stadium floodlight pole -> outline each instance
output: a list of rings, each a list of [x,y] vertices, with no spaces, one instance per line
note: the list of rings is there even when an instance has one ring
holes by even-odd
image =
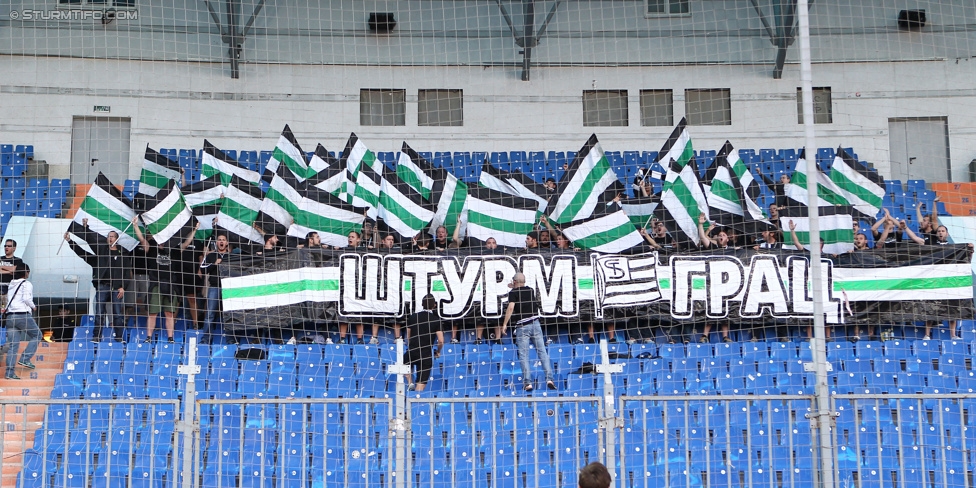
[[[830,408],[830,396],[827,384],[827,372],[828,364],[826,358],[822,276],[821,271],[822,267],[819,228],[819,209],[817,192],[818,170],[807,171],[808,213],[810,244],[810,274],[813,304],[814,337],[812,343],[813,361],[816,377],[816,410],[813,414],[817,420],[819,435],[822,488],[834,488],[835,482],[831,425],[833,420]],[[815,160],[816,142],[814,122],[808,0],[797,0],[799,34],[801,91],[807,166],[817,168],[810,165],[811,154]]]

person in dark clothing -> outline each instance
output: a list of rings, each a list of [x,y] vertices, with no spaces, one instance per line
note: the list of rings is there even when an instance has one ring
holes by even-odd
[[[444,345],[444,336],[439,324],[440,320],[435,311],[436,301],[432,295],[428,294],[421,301],[421,310],[411,315],[407,318],[408,349],[404,356],[404,363],[412,368],[416,368],[416,375],[408,374],[408,381],[411,390],[423,391],[430,377],[434,357],[439,356]],[[436,354],[432,349],[436,339],[437,348]]]
[[[72,339],[74,329],[76,326],[76,321],[70,310],[66,306],[60,307],[58,316],[52,319],[50,327],[50,342],[59,342]],[[45,340],[49,339],[45,334]]]
[[[206,344],[210,342],[213,331],[215,318],[220,305],[220,264],[229,257],[232,251],[226,234],[217,234],[215,238],[215,249],[212,250],[205,246],[203,259],[199,268],[201,273],[206,275],[208,285],[206,314],[204,324],[204,334],[200,342]]]
[[[131,267],[131,254],[118,244],[118,234],[114,231],[109,232],[104,242],[100,242],[97,234],[88,228],[88,219],[83,219],[84,232],[80,236],[94,252],[89,252],[71,240],[70,232],[66,232],[64,237],[73,251],[93,268],[93,284],[96,289],[96,308],[97,326],[92,339],[97,342],[102,340],[102,328],[111,324],[113,331],[112,339],[123,342],[126,319],[124,314],[126,277],[127,272]]]
[[[526,286],[526,280],[524,274],[517,272],[510,285],[512,289],[509,293],[506,311],[500,330],[499,339],[505,334],[509,323],[513,323],[517,332],[516,342],[518,350],[518,355],[522,366],[524,390],[529,391],[533,390],[529,358],[529,345],[530,341],[535,345],[538,357],[542,363],[545,373],[547,388],[556,389],[551,361],[550,361],[542,331],[538,311],[539,305],[534,290]]]
[[[178,248],[169,246],[166,242],[158,243],[154,239],[152,243],[144,236],[139,227],[137,215],[132,221],[134,231],[142,249],[145,253],[149,270],[150,283],[146,342],[151,343],[156,324],[156,319],[159,313],[163,313],[165,320],[165,326],[168,342],[174,342],[175,324],[175,316],[179,296],[183,294],[178,274],[180,270],[180,260],[184,249],[192,243],[194,233],[190,232],[186,239]]]
[[[17,266],[24,263],[22,259],[14,255],[17,248],[17,243],[12,239],[7,239],[4,244],[4,255],[0,259],[0,294],[6,296],[9,284],[12,280]]]

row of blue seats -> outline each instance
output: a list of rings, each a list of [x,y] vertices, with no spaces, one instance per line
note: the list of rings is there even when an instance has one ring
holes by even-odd
[[[703,358],[741,358],[762,361],[770,359],[811,361],[813,353],[809,342],[758,342],[671,344],[608,342],[608,351],[618,357],[660,357],[670,359]],[[228,344],[210,346],[197,344],[196,358],[215,358],[232,357],[245,349],[262,349],[268,360],[296,360],[300,362],[315,362],[323,358],[366,359],[382,358],[395,362],[396,344],[333,344],[329,345],[311,344],[238,345]],[[891,340],[886,342],[874,341],[855,342],[835,341],[826,344],[828,360],[895,358],[904,360],[912,357],[929,361],[943,356],[968,357],[976,352],[976,345],[960,340]],[[128,357],[182,355],[186,352],[182,343],[106,342],[93,342],[83,339],[77,339],[70,342],[68,356],[93,360],[122,360]],[[486,360],[498,361],[515,353],[516,349],[511,343],[493,344],[467,344],[447,344],[441,354],[441,360],[456,359],[471,362]],[[548,346],[550,356],[579,358],[586,361],[599,362],[599,344],[568,344],[556,343]],[[966,330],[973,326],[973,320],[961,320],[959,327]],[[78,327],[75,332],[82,337],[89,337],[85,332],[77,333]],[[85,316],[81,322],[91,321],[91,316]]]

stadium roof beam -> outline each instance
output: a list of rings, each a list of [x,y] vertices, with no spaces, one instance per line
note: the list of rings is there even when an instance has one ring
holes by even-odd
[[[228,45],[228,54],[231,66],[231,79],[239,79],[239,63],[240,57],[246,37],[265,4],[265,0],[259,0],[243,29],[239,29],[239,18],[241,14],[242,6],[239,0],[225,0],[225,7],[227,20],[226,25],[226,30],[222,27],[220,17],[211,4],[210,0],[204,0],[211,17],[221,34],[221,40]]]
[[[774,79],[781,79],[789,46],[794,42],[796,29],[797,17],[796,13],[797,5],[797,0],[771,0],[772,15],[775,22],[775,28],[770,25],[757,0],[750,0],[770,38],[771,43],[777,48],[775,63],[773,74]],[[812,7],[814,0],[809,0],[809,7]]]
[[[537,0],[522,0],[523,19],[522,34],[518,34],[511,16],[500,0],[495,1],[511,31],[517,45],[523,49],[518,53],[523,55],[522,72],[521,77],[522,81],[530,81],[531,53],[532,48],[538,45],[557,9],[562,0],[558,0],[553,3],[544,22],[539,28],[537,34],[533,34],[535,27],[535,4]]]

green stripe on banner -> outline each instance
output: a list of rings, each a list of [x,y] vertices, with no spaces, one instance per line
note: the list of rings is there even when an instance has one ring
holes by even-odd
[[[670,187],[671,192],[680,203],[682,207],[686,210],[688,217],[696,223],[701,210],[698,206],[698,203],[691,191],[686,185],[684,180],[680,177]]]
[[[848,178],[842,171],[836,170],[831,172],[830,179],[840,188],[851,193],[869,205],[879,208],[883,207],[883,197],[872,193],[862,186]]]
[[[581,290],[589,290],[593,289],[594,285],[593,279],[589,278],[582,278],[578,280],[578,288]]]
[[[438,292],[446,292],[447,288],[443,280],[434,280],[431,284],[431,291]]]
[[[424,220],[411,213],[410,210],[403,206],[386,192],[381,193],[379,201],[381,206],[396,217],[410,228],[419,232],[427,225],[427,221]]]
[[[376,167],[376,156],[372,151],[367,149],[364,154],[361,160],[361,164],[364,163],[375,171],[379,172]]]
[[[276,160],[283,164],[295,175],[301,178],[305,178],[307,171],[303,164],[296,161],[292,158],[284,151],[279,147],[275,147],[272,157]]]
[[[184,204],[181,200],[172,206],[159,218],[151,224],[148,224],[147,227],[152,234],[156,234],[164,229],[175,220],[178,215],[188,208]]]
[[[284,194],[279,191],[272,186],[269,186],[268,190],[265,196],[268,199],[278,205],[290,215],[295,216],[300,211],[298,205],[292,201]],[[287,184],[283,180],[281,184]]]
[[[265,297],[270,295],[295,293],[305,291],[339,291],[339,280],[310,280],[301,280],[284,283],[255,286],[250,286],[235,288],[222,288],[222,299],[243,299],[255,297]]]
[[[577,246],[588,249],[604,245],[623,238],[635,232],[634,224],[629,221],[622,225],[599,233],[593,234],[587,236],[573,241]]]
[[[852,228],[848,227],[843,229],[826,229],[820,231],[821,240],[826,243],[833,243],[852,242],[854,236]],[[801,243],[808,244],[810,243],[810,232],[806,231],[795,231],[797,237]],[[785,234],[785,241],[790,244],[792,244],[792,240],[790,235],[787,231]]]
[[[128,229],[125,234],[135,238],[134,230],[131,227],[131,222],[94,198],[90,197],[86,197],[81,205],[81,209],[91,217],[117,229]]]
[[[711,193],[728,201],[738,203],[739,201],[739,196],[735,189],[727,183],[723,181],[716,179],[712,181],[711,188]]]
[[[741,159],[737,159],[732,166],[732,171],[735,173],[736,177],[742,180],[744,175],[749,171],[746,165],[742,161]]]
[[[480,213],[469,210],[468,217],[468,223],[501,232],[519,235],[528,235],[533,229],[533,223],[527,223],[515,222],[501,218],[493,217]]]
[[[671,284],[670,279],[659,279],[658,281],[658,285],[660,289],[669,289],[671,288]]]
[[[397,167],[396,174],[401,180],[415,190],[422,194],[425,200],[429,200],[430,196],[431,190],[424,187],[423,183],[414,171],[413,171],[405,165],[398,165]]]
[[[694,155],[693,145],[691,139],[689,138],[679,157],[679,158],[676,162],[682,169],[688,164]],[[671,162],[667,162],[668,164]]]
[[[697,290],[704,289],[705,289],[706,281],[704,278],[693,278],[692,281],[692,288]]]
[[[347,235],[353,231],[361,230],[362,224],[335,219],[330,218],[327,216],[305,211],[300,211],[294,215],[295,223],[311,229],[317,229],[329,232],[338,235]]]
[[[140,184],[144,184],[154,188],[160,189],[166,186],[170,179],[169,177],[144,169],[143,169],[140,176]]]
[[[834,282],[834,291],[880,291],[889,290],[894,291],[927,290],[953,288],[971,287],[973,283],[971,276],[958,276],[931,278],[885,279]]]
[[[558,219],[558,223],[566,223],[576,219],[578,213],[582,208],[586,201],[605,174],[612,171],[604,155],[588,173],[577,192],[573,196]]]

